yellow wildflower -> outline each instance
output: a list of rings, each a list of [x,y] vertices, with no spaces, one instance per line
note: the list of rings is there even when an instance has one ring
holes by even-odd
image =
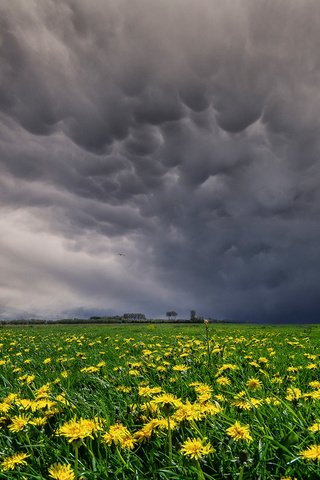
[[[70,465],[68,464],[65,465],[61,464],[53,464],[49,469],[48,471],[51,478],[55,480],[75,480],[75,475]]]
[[[253,440],[250,434],[249,426],[247,425],[241,425],[240,422],[236,421],[233,425],[226,430],[226,433],[230,436],[235,440],[237,441],[242,440],[249,441]]]
[[[287,393],[286,400],[291,401],[297,401],[300,397],[301,399],[302,394],[301,390],[299,388],[291,387],[290,387],[287,389]]]
[[[197,403],[191,404],[188,400],[185,404],[180,405],[177,410],[173,416],[174,419],[179,422],[186,421],[200,420],[203,416],[202,405]]]
[[[155,404],[159,404],[166,408],[169,407],[178,407],[182,404],[181,400],[176,397],[175,395],[169,393],[166,393],[159,395],[152,400],[151,402]]]
[[[31,424],[35,426],[40,426],[38,427],[44,426],[47,422],[47,418],[45,417],[37,417],[30,421],[30,425]]]
[[[188,438],[183,444],[181,450],[182,453],[186,456],[188,456],[193,459],[198,460],[204,456],[214,452],[215,451],[213,447],[212,447],[210,443],[204,444],[203,445],[203,440],[199,438],[192,439]]]
[[[218,385],[226,386],[231,384],[231,382],[229,378],[225,376],[221,376],[216,379],[216,383],[220,384]]]
[[[312,381],[308,384],[311,388],[316,389],[320,389],[320,381]]]
[[[318,422],[314,424],[307,429],[310,430],[312,432],[320,432],[320,422]]]
[[[305,450],[301,452],[300,453],[299,455],[305,459],[308,460],[320,460],[320,445],[313,444],[315,445],[312,445]]]
[[[155,394],[157,394],[161,392],[161,387],[155,387],[143,386],[139,386],[138,389],[139,396],[151,396]]]
[[[63,425],[57,430],[56,435],[63,436],[67,438],[69,442],[77,441],[89,437],[93,438],[92,436],[94,428],[91,422],[87,420],[82,419],[78,420],[72,420],[68,422]]]
[[[97,373],[99,370],[99,368],[94,366],[88,366],[90,367],[85,367],[80,370],[83,373]]]
[[[172,369],[173,371],[184,372],[191,368],[190,367],[182,364],[179,364],[174,366],[173,367]]]
[[[249,389],[257,389],[261,388],[262,385],[260,380],[256,378],[250,378],[247,382],[246,384]]]
[[[25,459],[30,456],[28,454],[24,453],[17,453],[9,457],[6,457],[1,463],[1,468],[3,471],[14,470],[14,468],[18,465],[26,465],[27,463]]]
[[[22,414],[22,415],[15,416],[11,418],[11,424],[8,425],[8,429],[12,432],[17,432],[22,431],[29,422],[29,417],[25,415]]]
[[[119,445],[123,448],[133,449],[135,441],[134,438],[126,427],[120,423],[116,423],[118,424],[111,425],[108,432],[103,436],[103,439],[107,445],[111,445],[113,442],[115,445]]]

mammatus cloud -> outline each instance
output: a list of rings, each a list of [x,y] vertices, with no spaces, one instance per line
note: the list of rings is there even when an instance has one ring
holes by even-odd
[[[320,279],[319,214],[320,62],[317,48],[320,38],[320,6],[318,1],[303,2],[178,0],[172,2],[79,0],[32,2],[3,0],[0,7],[0,139],[1,261],[0,316],[54,316],[77,311],[116,313],[138,310],[157,317],[172,307],[185,317],[192,308],[201,314],[221,318],[262,321],[319,321],[318,288]]]

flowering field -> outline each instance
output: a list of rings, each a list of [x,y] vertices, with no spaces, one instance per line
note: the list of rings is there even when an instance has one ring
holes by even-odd
[[[2,328],[0,332],[0,479],[97,480],[110,478],[127,480],[152,479],[200,480],[209,479],[283,479],[320,479],[320,388],[319,361],[320,327],[286,327],[270,328],[204,324],[192,326],[153,325],[149,326],[93,326]]]

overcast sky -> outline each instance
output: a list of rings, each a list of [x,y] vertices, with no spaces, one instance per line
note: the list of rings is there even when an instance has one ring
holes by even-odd
[[[79,316],[143,311],[148,316],[163,316],[167,310],[175,309],[181,317],[189,317],[190,308],[205,316],[264,322],[307,322],[320,320],[320,54],[320,0],[1,0],[0,11],[0,318]]]

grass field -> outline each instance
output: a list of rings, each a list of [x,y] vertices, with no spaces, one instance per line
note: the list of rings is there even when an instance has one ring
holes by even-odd
[[[319,361],[320,327],[269,327],[202,324],[196,325],[49,326],[16,328],[1,328],[0,336],[0,479],[54,479],[58,480],[143,479],[233,479],[288,479],[307,480],[320,478],[320,388]]]

